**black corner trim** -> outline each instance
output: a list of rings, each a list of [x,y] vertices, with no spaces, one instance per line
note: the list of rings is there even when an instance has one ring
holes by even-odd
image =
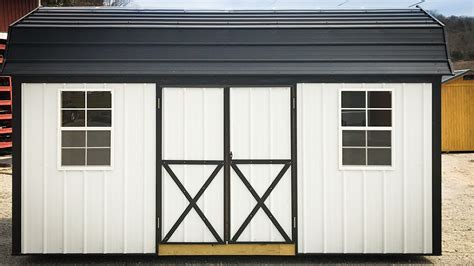
[[[432,244],[433,242],[432,251],[433,255],[442,255],[442,192],[441,159],[441,79],[439,78],[432,81],[432,87],[432,239]]]
[[[21,245],[22,247],[21,238],[22,233],[21,230],[21,186],[22,188],[21,179],[22,174],[21,171],[21,97],[21,83],[13,79],[12,80],[13,89],[12,87],[13,115],[13,136],[12,159],[12,254],[17,255],[21,254]]]

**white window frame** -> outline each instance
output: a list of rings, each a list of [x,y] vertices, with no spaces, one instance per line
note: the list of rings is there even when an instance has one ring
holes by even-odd
[[[66,87],[65,83],[63,87],[58,90],[58,112],[57,143],[57,166],[59,171],[72,170],[82,171],[87,170],[91,171],[94,170],[113,170],[114,162],[114,123],[114,94],[112,88],[107,88],[107,84],[96,84],[99,86],[90,86],[93,84],[83,84],[83,87]],[[110,165],[104,166],[87,165],[69,166],[70,165],[62,166],[62,131],[110,131]],[[84,118],[87,124],[87,110],[111,110],[111,127],[90,127],[86,126],[80,127],[62,127],[62,92],[66,92],[68,91],[74,91],[85,92],[85,102],[87,107],[87,92],[108,91],[111,95],[111,108],[77,108],[85,110],[85,116]],[[87,164],[87,147],[85,158]],[[87,146],[87,132],[86,134],[86,148]],[[63,108],[66,110],[75,108]]]
[[[379,171],[384,170],[394,170],[395,166],[395,162],[394,158],[395,152],[394,137],[395,133],[394,128],[394,108],[395,104],[393,88],[387,88],[384,84],[379,87],[374,87],[368,88],[364,86],[357,88],[344,88],[339,89],[338,98],[338,122],[339,134],[338,138],[339,144],[338,150],[339,156],[339,170],[375,170]],[[342,156],[343,158],[343,130],[366,131],[391,131],[391,165],[343,165]],[[350,109],[359,110],[364,109],[366,114],[366,125],[361,127],[355,126],[342,126],[342,91],[357,91],[366,92],[366,106],[363,108],[344,108],[344,110],[352,110]],[[368,108],[368,92],[372,91],[382,91],[391,92],[391,108]],[[368,110],[391,110],[391,127],[372,126],[368,126]],[[368,163],[368,151],[366,151],[366,163]],[[365,145],[364,149],[368,149],[369,147]],[[374,148],[378,147],[370,147]]]

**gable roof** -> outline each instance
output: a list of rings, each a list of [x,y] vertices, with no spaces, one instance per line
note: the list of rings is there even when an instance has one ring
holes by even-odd
[[[133,74],[165,75],[222,74],[229,75],[238,74],[303,75],[326,74],[387,74],[434,75],[451,74],[451,69],[447,55],[443,25],[421,9],[379,10],[326,10],[310,11],[306,10],[252,11],[193,11],[108,8],[40,8],[11,27],[4,71],[9,74],[56,74],[60,75]]]
[[[444,83],[454,79],[462,76],[470,72],[472,70],[470,69],[465,69],[461,70],[455,70],[453,74],[455,75],[447,75],[442,77],[442,83]]]

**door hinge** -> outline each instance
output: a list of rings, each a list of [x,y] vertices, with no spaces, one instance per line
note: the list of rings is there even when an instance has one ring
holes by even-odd
[[[157,221],[157,229],[160,229],[160,219],[158,216]]]
[[[161,98],[157,98],[157,109],[160,109],[161,107],[161,100],[160,102]]]
[[[296,228],[296,217],[293,217],[293,228]]]
[[[292,100],[292,108],[295,109],[296,107],[296,98],[293,97]]]

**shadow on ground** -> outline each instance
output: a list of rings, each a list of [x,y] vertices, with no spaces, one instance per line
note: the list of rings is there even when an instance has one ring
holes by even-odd
[[[264,264],[270,265],[277,264],[316,264],[314,263],[335,264],[352,263],[359,264],[376,264],[380,263],[385,264],[399,263],[422,264],[432,264],[429,260],[422,256],[367,256],[359,255],[355,256],[327,255],[288,257],[250,256],[222,256],[202,257],[196,256],[164,257],[160,257],[152,255],[29,255],[11,256],[11,219],[0,219],[1,231],[0,249],[1,248],[2,263],[11,264],[113,264],[169,264],[169,265],[180,264]]]

